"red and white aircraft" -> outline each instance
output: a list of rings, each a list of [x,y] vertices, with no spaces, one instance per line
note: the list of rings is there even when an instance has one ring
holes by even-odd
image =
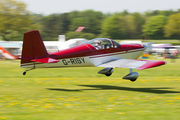
[[[14,56],[5,49],[4,48],[0,46],[0,55],[1,53],[3,57],[7,59],[14,60],[18,58]]]
[[[119,67],[126,68],[130,68],[130,73],[122,78],[124,79],[128,79],[132,81],[134,81],[138,78],[139,74],[136,72],[132,72],[133,67],[134,68],[140,70],[158,66],[163,65],[167,62],[163,61],[143,60],[137,60],[137,59],[143,52],[146,48],[147,47],[139,44],[125,44],[121,45],[115,41],[111,39],[105,38],[97,38],[90,41],[84,44],[71,48],[56,52],[52,53],[48,53],[41,38],[40,34],[38,30],[34,30],[24,34],[23,45],[21,60],[21,67],[26,69],[23,73],[23,75],[25,75],[27,71],[37,68],[44,68],[67,67],[82,67],[87,66],[106,67],[98,72],[100,74],[105,74],[106,76],[110,76],[113,72],[113,68],[117,68]]]

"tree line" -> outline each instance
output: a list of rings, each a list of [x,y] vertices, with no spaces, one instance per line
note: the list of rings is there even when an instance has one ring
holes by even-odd
[[[26,3],[20,2],[13,0],[0,0],[0,35],[3,40],[10,41],[21,41],[23,38],[23,34],[31,30],[38,29],[40,32],[43,40],[49,41],[53,41],[58,39],[58,35],[66,35],[66,39],[77,38],[85,38],[90,39],[100,37],[105,37],[115,39],[180,39],[180,9],[176,11],[170,10],[163,10],[147,11],[143,13],[133,12],[135,13],[130,13],[126,10],[121,12],[111,13],[103,13],[99,11],[90,10],[78,11],[74,11],[67,13],[52,14],[45,16],[41,14],[33,14],[26,10]],[[85,29],[81,32],[74,32],[80,26],[85,26]]]

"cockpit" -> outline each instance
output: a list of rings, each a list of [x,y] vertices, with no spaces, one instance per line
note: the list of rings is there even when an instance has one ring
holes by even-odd
[[[105,38],[95,38],[97,39],[93,39],[90,41],[86,43],[89,44],[96,48],[98,50],[103,49],[116,48],[120,47],[120,44],[117,42],[111,39]]]

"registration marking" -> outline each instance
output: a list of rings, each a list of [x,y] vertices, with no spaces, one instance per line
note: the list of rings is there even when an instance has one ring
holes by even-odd
[[[83,57],[79,57],[81,58],[75,58],[67,59],[63,59],[62,62],[64,65],[68,65],[71,64],[72,65],[81,64],[85,63],[85,61]]]

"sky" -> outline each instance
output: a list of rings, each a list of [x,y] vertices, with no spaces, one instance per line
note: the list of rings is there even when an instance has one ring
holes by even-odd
[[[133,12],[137,12],[144,13],[145,11],[152,10],[168,10],[173,9],[171,10],[176,10],[180,9],[180,0],[16,0],[19,1],[23,2],[28,5],[26,9],[33,13],[42,14],[47,15],[55,13],[65,13],[70,12],[74,10],[82,11],[91,9],[95,11],[100,11],[104,13],[110,13],[121,12],[125,10],[132,13]]]

